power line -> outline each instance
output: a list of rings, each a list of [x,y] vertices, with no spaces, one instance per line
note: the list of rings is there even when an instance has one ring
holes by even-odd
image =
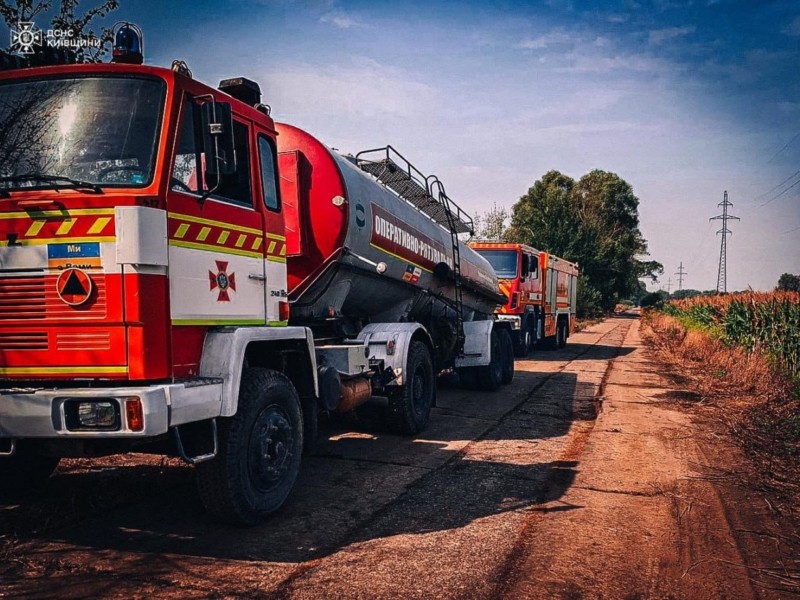
[[[794,142],[800,135],[800,131],[792,137],[781,149],[776,152],[768,162],[769,164],[776,158]]]
[[[796,227],[787,231],[785,231],[780,235],[783,235],[795,232],[796,231],[800,230],[800,226]]]
[[[760,204],[759,207],[762,207],[768,204],[782,196],[787,192],[799,184],[800,184],[800,178],[798,180],[778,194],[770,199]]]
[[[724,190],[724,200],[717,206],[722,206],[723,210],[722,214],[709,219],[710,221],[717,220],[722,220],[722,228],[716,234],[722,234],[721,239],[720,256],[719,261],[717,287],[717,292],[727,293],[726,270],[726,254],[727,236],[733,233],[727,229],[727,224],[728,220],[740,220],[740,218],[728,214],[728,207],[734,205],[728,201],[728,193]]]
[[[797,171],[769,190],[754,198],[752,202],[755,202],[766,196],[770,194],[798,175],[800,175],[800,170]]]

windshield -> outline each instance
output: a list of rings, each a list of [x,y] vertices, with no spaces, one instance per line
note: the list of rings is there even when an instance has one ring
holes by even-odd
[[[156,153],[156,145],[164,98],[164,85],[159,80],[138,78],[82,77],[33,80],[16,80],[0,84],[0,189],[62,187],[64,182],[97,184],[101,186],[144,186],[152,180]]]
[[[505,279],[511,279],[516,277],[517,273],[518,253],[513,250],[478,250],[478,253],[486,259],[490,263],[498,278]]]

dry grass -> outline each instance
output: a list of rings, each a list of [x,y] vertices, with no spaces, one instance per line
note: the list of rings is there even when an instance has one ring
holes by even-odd
[[[742,446],[756,463],[770,485],[778,485],[796,494],[800,479],[800,395],[797,388],[797,382],[782,369],[777,368],[760,350],[731,346],[724,339],[710,335],[707,331],[687,328],[680,318],[657,312],[649,312],[644,317],[645,337],[664,359],[678,367],[682,375],[687,376],[698,393],[703,405],[717,408],[716,417],[725,424],[738,444]]]

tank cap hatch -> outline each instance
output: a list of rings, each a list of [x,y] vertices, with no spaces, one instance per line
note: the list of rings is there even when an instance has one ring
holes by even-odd
[[[261,91],[258,83],[243,77],[239,77],[223,80],[219,84],[218,89],[241,101],[250,106],[254,106],[260,103],[261,97]]]

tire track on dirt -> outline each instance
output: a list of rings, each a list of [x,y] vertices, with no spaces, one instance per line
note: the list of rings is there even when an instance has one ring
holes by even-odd
[[[529,557],[529,541],[540,522],[546,517],[547,513],[538,511],[529,511],[520,530],[513,548],[502,566],[497,578],[498,583],[494,591],[490,594],[489,598],[506,598],[515,588],[522,575],[522,570]],[[614,366],[614,361],[620,354],[620,350],[633,321],[629,321],[624,325],[620,325],[608,332],[605,337],[624,326],[624,333],[615,348],[615,354],[609,360],[594,399],[596,416],[602,412],[605,389]],[[558,461],[576,461],[580,456],[594,428],[596,419],[591,421],[591,425],[580,430],[571,438],[564,451],[559,457]],[[551,488],[557,485],[557,473],[553,473],[546,483],[546,487]]]
[[[493,434],[503,427],[509,419],[513,418],[523,406],[532,401],[540,390],[560,375],[574,367],[575,362],[582,359],[603,343],[613,338],[614,355],[606,359],[608,363],[593,400],[596,416],[602,409],[602,399],[613,359],[618,356],[628,330],[633,320],[620,320],[614,327],[603,333],[586,348],[569,358],[557,369],[540,380],[515,404],[495,421],[493,425],[460,449],[444,463],[410,483],[402,493],[386,504],[376,510],[365,520],[360,522],[336,543],[340,549],[362,541],[364,537],[361,533],[368,530],[405,502],[406,498],[425,487],[431,480],[467,457],[478,444],[492,438]],[[281,599],[290,597],[304,578],[317,569],[323,566],[330,557],[326,548],[323,557],[301,563],[267,595],[268,598]],[[544,513],[530,512],[523,530],[518,534],[514,549],[508,559],[500,568],[501,574],[496,581],[505,581],[524,560],[523,541]],[[594,418],[585,426],[578,426],[575,431],[570,431],[566,447],[556,460],[560,462],[573,461],[579,457],[593,428]],[[546,481],[545,488],[557,487],[562,471],[554,470]],[[505,588],[501,586],[499,595],[495,592],[489,597],[501,597]]]

